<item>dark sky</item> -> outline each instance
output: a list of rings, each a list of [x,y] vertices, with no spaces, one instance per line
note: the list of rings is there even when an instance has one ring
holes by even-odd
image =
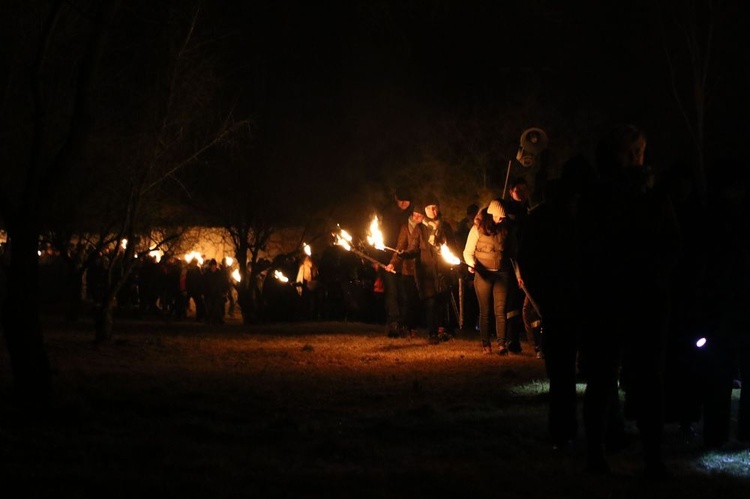
[[[522,130],[538,125],[571,150],[592,141],[605,122],[628,121],[643,125],[651,138],[651,153],[666,159],[689,149],[690,137],[672,92],[662,33],[677,43],[671,54],[680,68],[682,39],[671,30],[681,6],[659,18],[655,2],[644,0],[626,2],[586,0],[573,2],[539,1],[362,0],[314,2],[300,0],[245,2],[218,0],[206,4],[205,30],[220,41],[221,57],[235,84],[227,91],[239,94],[243,109],[257,120],[260,135],[276,161],[328,172],[330,165],[350,164],[377,172],[388,172],[392,165],[409,162],[438,123],[478,114],[502,122],[504,154],[513,155]],[[725,85],[712,105],[721,112],[721,119],[708,114],[709,125],[720,127],[708,141],[737,132],[730,124],[740,119],[735,100],[720,93],[737,89],[737,82],[729,86]],[[725,56],[739,44],[727,34],[736,32],[726,26],[715,38]],[[683,91],[691,90],[687,73],[680,73],[676,81]],[[724,72],[735,56],[712,60]]]
[[[432,120],[476,106],[498,106],[523,90],[544,94],[562,113],[571,107],[590,106],[624,120],[648,113],[674,112],[674,105],[669,100],[662,46],[654,37],[656,22],[651,2],[584,2],[383,1],[310,2],[295,0],[280,2],[234,2],[228,0],[212,2],[218,30],[223,30],[230,42],[227,56],[238,80],[247,86],[243,95],[248,105],[270,119],[283,121],[291,134],[343,133],[358,143],[357,133],[410,129],[422,120]],[[260,76],[266,87],[261,89],[252,81]]]

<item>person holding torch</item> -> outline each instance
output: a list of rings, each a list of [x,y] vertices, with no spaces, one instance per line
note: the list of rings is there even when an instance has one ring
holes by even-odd
[[[383,279],[387,337],[396,338],[404,335],[403,313],[404,303],[403,288],[400,283],[401,277],[397,268],[381,273]],[[394,193],[393,202],[382,211],[384,245],[391,248],[396,246],[401,227],[405,224],[411,213],[411,192],[404,187],[400,187]],[[391,257],[388,253],[382,252],[379,259],[383,267],[390,263]]]
[[[418,248],[420,232],[420,227],[425,218],[424,206],[412,200],[412,213],[407,222],[402,225],[392,257],[385,271],[401,275],[399,280],[401,288],[399,292],[403,299],[403,306],[402,313],[404,329],[408,338],[411,339],[417,336],[417,330],[422,318],[422,312],[416,275],[416,252],[408,253],[409,247]]]

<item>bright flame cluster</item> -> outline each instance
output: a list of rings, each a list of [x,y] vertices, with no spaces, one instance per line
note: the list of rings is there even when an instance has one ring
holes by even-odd
[[[185,254],[185,261],[189,263],[194,259],[198,262],[199,265],[203,265],[204,261],[199,251],[193,251]]]
[[[286,283],[290,280],[279,270],[275,270],[274,273],[274,277],[281,282]]]
[[[374,215],[369,227],[367,238],[368,243],[377,249],[382,250],[386,250],[385,246],[382,232],[379,228],[379,221],[377,215]]]
[[[458,257],[454,255],[445,243],[441,246],[440,253],[443,259],[448,263],[452,265],[458,265],[462,262]]]
[[[351,249],[351,243],[353,239],[351,235],[346,231],[344,229],[340,229],[339,233],[333,234],[334,238],[334,244],[342,247],[348,251],[352,250]]]

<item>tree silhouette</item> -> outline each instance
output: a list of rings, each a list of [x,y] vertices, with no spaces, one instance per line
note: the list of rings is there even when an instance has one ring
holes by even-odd
[[[50,366],[43,344],[38,305],[38,246],[48,198],[75,165],[90,130],[91,96],[105,43],[107,29],[117,10],[119,1],[97,2],[79,10],[62,1],[48,2],[32,2],[4,4],[2,17],[16,20],[12,50],[7,51],[7,67],[13,68],[4,83],[2,132],[7,144],[3,180],[0,184],[0,216],[8,232],[7,265],[7,293],[3,305],[2,326],[12,366],[14,388],[21,402],[32,405],[44,402],[51,386]]]

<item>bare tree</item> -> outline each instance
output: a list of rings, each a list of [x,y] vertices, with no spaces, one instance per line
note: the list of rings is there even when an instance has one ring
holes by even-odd
[[[693,178],[701,199],[705,204],[707,188],[707,157],[706,153],[707,139],[707,122],[711,107],[717,97],[727,74],[732,52],[731,47],[736,43],[739,32],[734,22],[741,17],[738,12],[744,2],[731,0],[705,0],[675,1],[663,0],[660,4],[660,28],[665,60],[668,67],[672,93],[677,104],[694,146],[697,160],[694,164]]]
[[[235,120],[230,107],[215,100],[220,82],[212,68],[205,41],[196,35],[200,11],[187,9],[181,1],[173,5],[127,5],[132,10],[120,9],[119,2],[83,1],[74,3],[33,1],[3,3],[2,18],[15,20],[4,66],[11,69],[2,80],[2,149],[4,165],[0,187],[0,221],[7,230],[9,243],[4,255],[7,289],[2,311],[2,324],[18,394],[28,402],[40,401],[50,388],[50,369],[42,338],[43,334],[38,305],[38,250],[40,235],[55,233],[61,241],[75,230],[96,234],[92,255],[109,246],[111,250],[106,297],[96,319],[96,341],[111,339],[113,301],[135,261],[136,242],[168,222],[167,206],[180,186],[174,173],[197,160],[215,145],[226,141],[245,123]],[[149,32],[142,19],[151,21],[152,44],[143,43]],[[78,228],[59,213],[78,215]],[[75,197],[84,185],[93,187],[87,195]],[[73,204],[89,207],[85,214],[71,209]],[[124,238],[132,243],[125,246],[119,244]],[[152,240],[151,246],[166,243]]]
[[[237,131],[247,126],[247,121],[235,119],[231,105],[217,99],[222,82],[208,52],[209,41],[198,35],[200,11],[179,8],[169,14],[165,28],[167,34],[161,69],[157,69],[152,80],[142,87],[144,98],[139,112],[132,114],[129,129],[116,135],[115,145],[98,150],[92,160],[97,164],[118,162],[108,173],[109,200],[113,217],[104,222],[116,222],[115,239],[142,243],[139,248],[138,244],[114,245],[107,261],[107,282],[105,299],[96,311],[95,336],[97,341],[109,341],[112,336],[113,314],[117,295],[141,255],[151,250],[163,248],[170,240],[180,237],[174,220],[170,220],[171,211],[184,187],[176,174],[191,164],[195,164],[213,148],[232,140]],[[161,238],[143,243],[145,238],[156,233],[162,234]],[[111,157],[111,150],[124,151],[119,160]],[[104,126],[115,124],[103,117]]]

